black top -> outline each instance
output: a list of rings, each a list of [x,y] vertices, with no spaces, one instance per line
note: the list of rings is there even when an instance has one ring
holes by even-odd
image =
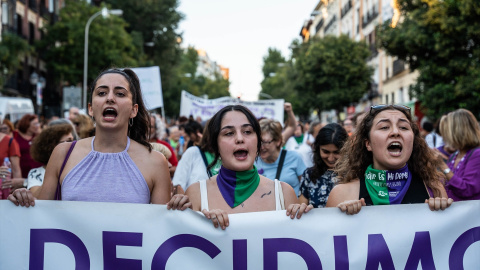
[[[412,180],[406,194],[401,203],[401,204],[424,203],[426,199],[430,199],[430,196],[423,181],[417,176],[413,174]],[[359,199],[364,198],[366,205],[369,206],[373,205],[373,203],[366,186],[364,175],[362,175],[359,180],[360,180],[360,186]]]

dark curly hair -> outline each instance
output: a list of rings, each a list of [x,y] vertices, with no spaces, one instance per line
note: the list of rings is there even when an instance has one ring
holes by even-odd
[[[335,172],[338,175],[339,183],[347,183],[360,178],[365,172],[368,166],[373,163],[373,153],[367,150],[365,142],[370,139],[369,135],[372,127],[374,118],[381,112],[385,110],[396,110],[402,112],[407,118],[413,131],[414,137],[412,153],[407,163],[409,168],[413,175],[417,175],[427,186],[431,188],[435,196],[441,196],[440,191],[435,184],[436,181],[440,180],[442,176],[441,172],[437,170],[437,162],[425,141],[421,136],[417,125],[412,119],[410,112],[401,109],[396,105],[389,105],[380,109],[372,111],[366,115],[362,122],[358,126],[354,133],[341,150],[341,156],[336,165]]]
[[[312,144],[313,158],[314,165],[312,168],[311,179],[315,184],[317,179],[326,172],[329,168],[321,157],[320,147],[325,145],[332,144],[336,146],[340,150],[349,137],[347,133],[344,128],[340,125],[336,123],[331,123],[322,128],[321,128],[315,139],[313,146]]]
[[[63,136],[73,132],[73,127],[69,124],[61,124],[57,125],[48,127],[42,131],[39,135],[34,138],[30,149],[30,153],[32,157],[35,161],[39,162],[45,165],[47,164],[53,151],[55,147],[59,144],[60,140]]]
[[[100,73],[98,77],[93,82],[90,89],[90,102],[92,102],[93,92],[95,89],[97,81],[103,76],[107,74],[119,74],[126,78],[129,84],[129,90],[132,95],[132,104],[138,104],[138,110],[137,114],[133,119],[133,124],[128,126],[128,133],[130,138],[143,145],[147,147],[150,152],[152,151],[152,147],[148,140],[147,136],[150,126],[150,117],[145,105],[143,101],[142,92],[140,86],[140,82],[138,77],[133,70],[127,68],[121,69],[116,68],[112,68],[104,71]]]
[[[261,132],[259,123],[251,111],[247,108],[241,105],[228,105],[217,112],[210,120],[208,124],[208,146],[212,151],[215,156],[215,159],[209,165],[207,169],[211,169],[217,162],[220,156],[218,144],[218,138],[221,128],[221,123],[225,114],[231,111],[237,111],[243,113],[246,117],[249,122],[252,126],[255,133],[257,137],[257,158],[261,147]]]

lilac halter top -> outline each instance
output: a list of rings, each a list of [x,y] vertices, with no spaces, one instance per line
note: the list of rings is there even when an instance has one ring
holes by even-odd
[[[150,191],[145,179],[136,165],[127,153],[130,145],[130,138],[128,138],[126,149],[118,153],[102,153],[94,150],[94,142],[95,138],[94,136],[91,143],[92,151],[77,164],[65,177],[62,184],[62,200],[67,201],[111,202],[124,203],[142,203],[146,204],[150,203]]]

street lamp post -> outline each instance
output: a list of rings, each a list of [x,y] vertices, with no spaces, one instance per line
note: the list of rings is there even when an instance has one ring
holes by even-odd
[[[106,17],[110,14],[119,16],[123,14],[123,10],[119,9],[109,10],[105,7],[100,11],[99,11],[91,16],[87,22],[85,29],[85,33],[84,54],[84,67],[83,88],[83,107],[87,112],[87,84],[88,62],[88,44],[89,28],[91,23],[94,19],[100,15],[101,15],[105,18]]]

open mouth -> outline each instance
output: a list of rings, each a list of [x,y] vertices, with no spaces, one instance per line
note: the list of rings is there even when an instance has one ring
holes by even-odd
[[[112,120],[116,118],[117,116],[117,111],[115,109],[111,108],[107,108],[103,111],[103,115],[104,119],[108,120]]]
[[[394,155],[395,156],[399,156],[401,154],[403,147],[400,142],[392,142],[387,148],[390,154]]]
[[[245,159],[247,157],[248,153],[248,151],[244,150],[238,150],[234,152],[234,154],[235,158],[240,159]]]

